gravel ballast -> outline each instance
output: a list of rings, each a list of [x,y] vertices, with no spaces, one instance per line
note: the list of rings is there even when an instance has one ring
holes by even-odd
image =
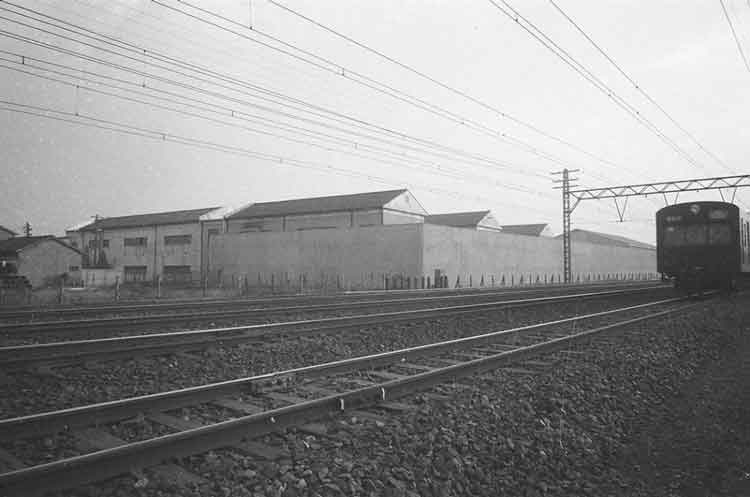
[[[59,495],[218,496],[312,496],[345,495],[370,496],[469,496],[626,495],[631,496],[744,495],[748,488],[750,433],[747,426],[750,337],[750,307],[747,296],[735,300],[703,304],[688,313],[631,327],[628,334],[580,347],[585,354],[568,354],[546,372],[526,376],[499,370],[406,399],[414,408],[397,414],[374,409],[381,418],[346,414],[327,421],[328,436],[316,436],[291,430],[282,437],[289,455],[275,463],[239,455],[233,450],[223,450],[182,460],[182,465],[205,480],[202,484],[178,488],[159,483],[158,477],[124,478]]]

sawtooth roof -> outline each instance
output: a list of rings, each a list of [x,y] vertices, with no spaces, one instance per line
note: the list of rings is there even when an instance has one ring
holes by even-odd
[[[282,216],[286,215],[361,210],[380,208],[408,190],[404,189],[392,190],[343,195],[330,196],[255,203],[230,215],[228,219]]]
[[[124,228],[138,227],[171,224],[179,224],[197,222],[201,216],[217,208],[216,206],[207,208],[184,210],[134,215],[101,218],[79,229],[82,231],[89,231]]]
[[[459,227],[477,226],[490,212],[488,209],[483,211],[476,211],[438,214],[425,216],[425,223]]]
[[[505,233],[529,236],[541,236],[542,233],[548,225],[547,223],[539,223],[535,224],[529,224],[507,225],[502,225],[501,227],[503,232]]]

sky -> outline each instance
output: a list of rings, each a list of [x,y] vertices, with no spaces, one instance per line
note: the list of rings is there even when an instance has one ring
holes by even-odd
[[[18,232],[27,220],[36,234],[56,234],[95,215],[112,216],[409,187],[428,213],[490,209],[501,224],[548,222],[555,233],[562,231],[561,198],[550,172],[577,168],[575,186],[588,188],[750,173],[747,160],[750,137],[750,70],[745,66],[719,0],[658,1],[506,0],[443,1],[431,0],[211,0],[14,0],[0,3],[0,224]],[[654,212],[666,203],[664,197],[630,198],[621,223],[613,200],[582,201],[572,214],[572,226],[654,242]],[[723,0],[744,53],[750,56],[750,0]],[[679,195],[678,201],[721,199],[717,190]],[[527,32],[524,26],[571,57],[566,63]],[[735,199],[742,209],[750,209],[750,190],[739,189]]]

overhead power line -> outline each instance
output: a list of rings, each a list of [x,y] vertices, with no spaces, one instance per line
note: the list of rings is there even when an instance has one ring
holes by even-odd
[[[605,52],[582,28],[579,24],[574,21],[554,0],[549,0],[554,7],[569,23],[573,25],[576,29],[600,54],[606,58],[627,81],[631,83],[636,90],[649,102],[653,105],[697,146],[720,165],[731,172],[735,173],[738,172],[725,163],[695,138],[695,136],[686,129],[669,113],[629,75],[623,70],[621,66],[614,61],[612,57]]]
[[[574,57],[505,0],[499,0],[504,6],[493,0],[488,0],[493,6],[529,34],[538,42],[552,53],[611,100],[639,123],[665,143],[690,164],[696,167],[706,168],[693,158],[640,112]]]
[[[240,32],[186,11],[167,4],[159,0],[152,0],[153,3],[244,39],[311,65],[327,72],[338,75],[350,81],[409,104],[462,126],[504,143],[521,148],[533,154],[560,165],[569,165],[560,159],[549,153],[541,153],[538,148],[504,132],[489,127],[475,120],[433,104],[340,64],[336,62],[301,48],[255,28],[251,28],[210,10],[196,6],[184,0],[179,0],[179,5],[184,5],[238,27],[254,35],[262,36],[292,50],[296,51],[314,59],[310,60],[288,50],[283,49],[257,39],[247,34]]]
[[[197,148],[252,158],[280,165],[286,165],[306,169],[311,169],[361,178],[393,186],[403,186],[403,182],[398,182],[382,177],[327,164],[260,152],[242,147],[231,146],[197,138],[174,134],[165,130],[157,130],[134,126],[119,122],[67,112],[45,107],[25,104],[0,99],[0,110],[84,126],[164,142],[170,142]],[[409,182],[407,184],[430,192],[448,195],[461,198],[470,198],[518,208],[518,205],[501,202],[478,195],[474,196],[464,195],[451,190],[422,185]],[[524,207],[524,209],[547,214],[547,212],[533,207]]]
[[[214,85],[297,111],[305,112],[318,117],[407,140],[419,145],[438,148],[453,154],[491,163],[505,167],[511,167],[507,163],[416,137],[357,118],[336,111],[332,111],[305,101],[288,96],[191,63],[131,44],[55,18],[33,11],[37,15],[47,17],[94,35],[82,33],[25,15],[0,6],[0,9],[95,40],[99,43],[132,53],[128,55],[15,20],[0,16],[4,20],[114,55],[193,79],[200,82]],[[5,31],[0,31],[1,34],[42,47],[154,80],[181,87],[245,105],[249,105],[268,112],[280,113],[273,109],[242,101],[215,92],[211,92],[195,86],[173,81],[157,75],[112,62],[104,60]],[[565,163],[541,152],[526,144],[516,145],[538,156],[561,165]],[[180,70],[143,59],[143,57],[180,68]],[[3,2],[27,11],[32,10],[9,2]],[[284,116],[294,119],[302,119],[285,113]],[[193,71],[201,76],[190,74],[183,71]],[[239,85],[242,89],[224,84]],[[216,78],[220,83],[205,78]],[[249,93],[245,90],[259,93]]]
[[[280,8],[289,13],[324,30],[329,33],[346,41],[393,64],[470,101],[512,122],[549,139],[564,145],[597,161],[616,168],[621,167],[615,163],[591,153],[580,147],[560,137],[547,132],[532,124],[514,116],[502,110],[497,107],[443,82],[413,67],[334,29],[275,0],[267,0],[270,4]]]
[[[38,74],[16,67],[0,64],[0,68],[51,81],[71,87],[131,102],[149,106],[222,125],[244,130],[250,132],[274,137],[300,144],[321,149],[332,152],[342,153],[356,157],[402,168],[415,169],[414,163],[423,167],[415,168],[420,171],[447,177],[457,180],[479,183],[484,185],[493,184],[499,187],[540,196],[544,196],[540,193],[511,183],[461,171],[457,171],[426,162],[398,156],[399,162],[381,157],[368,155],[351,150],[336,148],[290,137],[243,125],[163,105],[136,98],[116,94],[80,84],[81,80],[96,84],[101,83],[58,71],[51,71],[28,63],[22,64],[0,57],[0,61],[15,63],[30,69],[37,69],[76,79],[78,82],[67,81],[57,78]],[[150,98],[156,98],[151,95],[140,92],[132,92]],[[180,102],[172,102],[181,105],[187,105]],[[193,108],[202,109],[196,106],[189,106]],[[121,89],[125,91],[132,91],[125,89]],[[204,108],[202,110],[212,111]],[[114,85],[104,85],[110,87]]]
[[[750,65],[738,37],[726,7],[723,0],[719,0],[724,14],[729,26],[739,52],[746,68],[750,73]]]

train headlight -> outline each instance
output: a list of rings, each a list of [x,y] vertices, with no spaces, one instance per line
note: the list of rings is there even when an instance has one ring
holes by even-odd
[[[696,204],[694,204],[689,207],[690,211],[693,215],[697,215],[700,211],[700,205]]]

